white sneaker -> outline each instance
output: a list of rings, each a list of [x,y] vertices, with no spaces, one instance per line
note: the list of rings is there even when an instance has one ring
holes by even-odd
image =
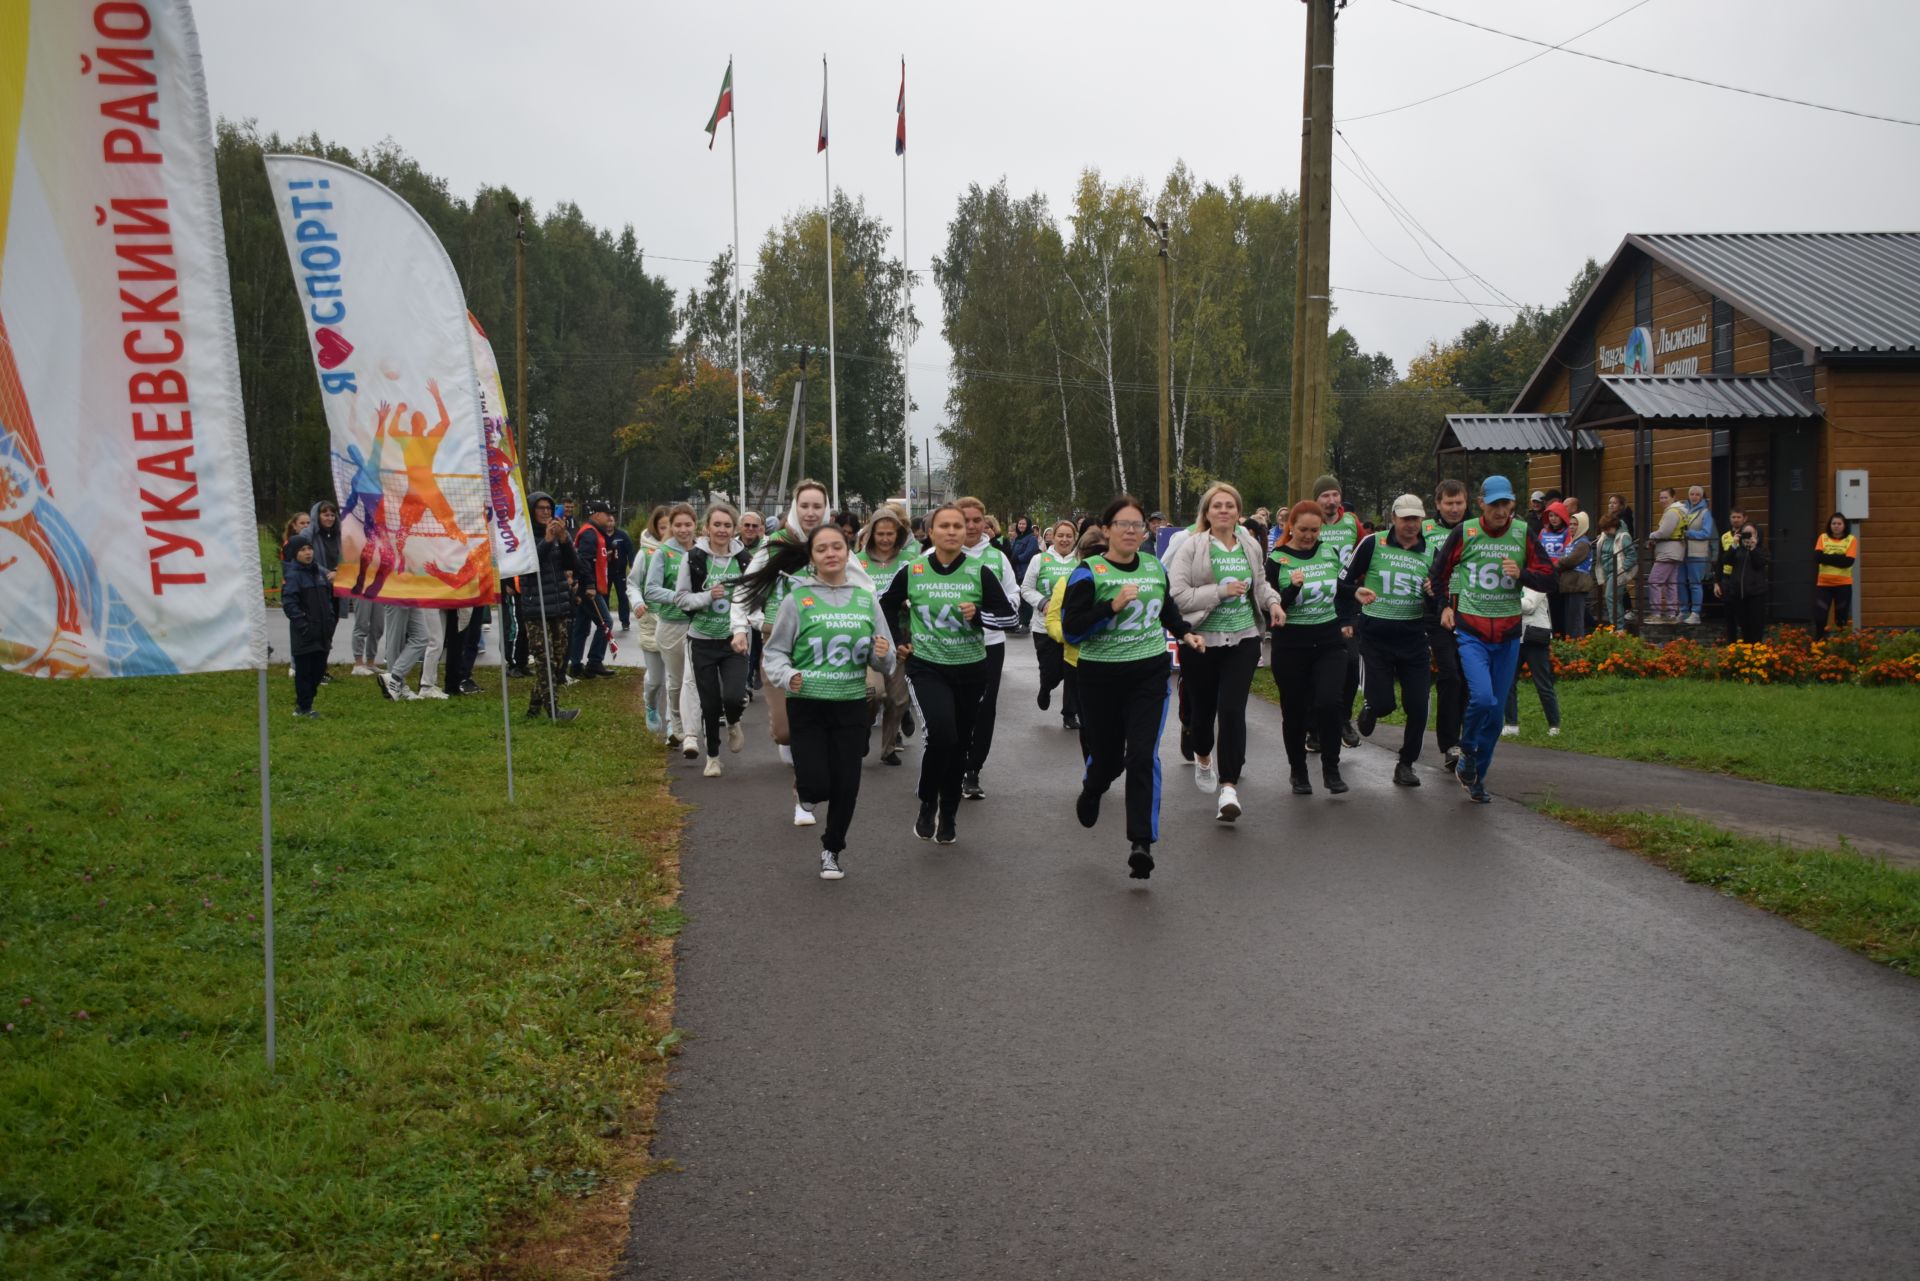
[[[785,764],[791,766],[793,763],[792,751],[790,745],[780,745],[778,749],[780,759]]]
[[[797,827],[812,826],[817,822],[815,815],[803,804],[796,802],[793,819],[793,825]]]
[[[1556,737],[1560,735],[1561,731],[1561,727],[1557,726],[1550,726],[1548,730],[1549,736]]]
[[[703,770],[703,776],[709,778],[717,778],[723,775],[723,767],[718,757],[709,757]]]
[[[420,695],[406,685],[404,681],[395,681],[389,675],[388,680],[396,701],[419,701]]]
[[[698,740],[693,735],[687,735],[681,741],[681,751],[684,757],[690,760],[698,758],[700,751]]]
[[[287,672],[289,678],[294,678],[296,675],[296,669],[293,665],[289,665]]]
[[[844,875],[838,864],[836,856],[831,851],[821,850],[820,855],[820,878],[824,880],[836,880],[843,879]]]
[[[449,696],[435,684],[422,685],[418,692],[417,697],[422,699],[437,700],[446,700]]]
[[[746,739],[744,727],[741,722],[736,721],[729,724],[727,728],[728,746],[731,752],[738,753],[743,750]]]
[[[1216,814],[1218,822],[1233,823],[1243,812],[1237,798],[1237,788],[1233,785],[1222,785],[1219,794],[1220,798]]]
[[[1503,725],[1501,732],[1501,737],[1517,737],[1520,732],[1518,725]]]
[[[1204,793],[1211,794],[1219,789],[1219,778],[1217,768],[1211,764],[1201,764],[1196,758],[1194,779],[1197,789]]]
[[[351,675],[358,677],[372,676],[376,673],[373,668],[363,663],[356,663],[351,670]]]
[[[1688,613],[1682,621],[1688,625],[1699,625],[1701,622],[1701,616],[1697,613]]]

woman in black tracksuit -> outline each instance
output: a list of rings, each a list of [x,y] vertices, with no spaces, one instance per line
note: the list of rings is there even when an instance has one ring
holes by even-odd
[[[1267,559],[1268,580],[1279,592],[1288,621],[1272,633],[1274,677],[1281,696],[1284,740],[1294,795],[1313,794],[1307,768],[1306,738],[1310,732],[1317,736],[1322,758],[1323,782],[1331,794],[1349,790],[1339,771],[1342,723],[1345,713],[1346,639],[1352,634],[1351,603],[1340,602],[1338,588],[1342,567],[1338,555],[1318,538],[1323,517],[1318,502],[1304,499],[1291,510],[1287,523],[1288,536]]]
[[[1083,737],[1089,753],[1075,814],[1085,828],[1097,824],[1101,798],[1115,779],[1124,773],[1130,877],[1148,880],[1154,867],[1151,845],[1158,839],[1159,739],[1164,725],[1171,663],[1166,644],[1169,633],[1196,650],[1205,647],[1198,633],[1191,630],[1172,598],[1165,571],[1156,557],[1140,550],[1148,528],[1143,505],[1129,494],[1111,501],[1100,519],[1107,536],[1107,552],[1088,559],[1070,573],[1062,601],[1061,624],[1064,639],[1077,647]]]
[[[925,721],[927,736],[918,791],[920,806],[913,830],[918,838],[951,845],[957,838],[956,819],[973,740],[973,731],[987,682],[985,628],[1010,626],[1016,614],[988,560],[968,557],[965,550],[966,517],[956,505],[937,507],[927,518],[933,548],[901,565],[879,601],[898,654],[906,657],[908,674]]]

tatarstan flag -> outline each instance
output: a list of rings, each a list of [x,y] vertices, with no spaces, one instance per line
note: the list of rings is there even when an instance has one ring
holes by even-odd
[[[905,91],[905,75],[904,58],[901,60],[901,81],[897,105],[897,122],[895,144],[896,155],[903,155],[906,148]]]
[[[732,66],[729,62],[715,107],[706,128],[709,135],[709,149],[713,148],[720,122],[732,114],[733,106]]]

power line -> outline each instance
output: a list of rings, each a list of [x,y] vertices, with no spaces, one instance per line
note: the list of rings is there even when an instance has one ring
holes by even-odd
[[[1488,26],[1404,0],[1391,0],[1398,5],[1464,26],[1542,48],[1655,76],[1764,99],[1859,118],[1912,127],[1920,127],[1920,121],[1867,112],[1714,81],[1699,77],[1663,70],[1579,50],[1557,45]]]
[[[1519,310],[1521,305],[1508,302],[1498,302],[1487,300],[1476,300],[1434,296],[1412,295],[1383,291],[1340,286],[1332,286],[1335,293],[1352,293],[1418,301],[1444,303],[1452,305],[1491,306]]]
[[[1479,85],[1538,59],[1604,27],[1651,2],[1651,0],[1637,0],[1634,4],[1594,25],[1528,57],[1468,82],[1432,95],[1396,106],[1355,116],[1340,118],[1336,123],[1351,123],[1391,114],[1434,101]]]

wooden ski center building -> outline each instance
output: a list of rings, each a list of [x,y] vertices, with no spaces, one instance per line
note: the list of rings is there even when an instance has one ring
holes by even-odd
[[[1835,510],[1849,516],[1860,539],[1855,619],[1865,626],[1920,626],[1920,233],[1630,234],[1612,257],[1506,415],[1450,415],[1435,450],[1444,471],[1473,480],[1472,462],[1448,455],[1526,452],[1530,489],[1557,489],[1576,496],[1597,525],[1609,492],[1627,496],[1641,540],[1660,519],[1657,490],[1704,485],[1720,531],[1735,506],[1760,527],[1773,558],[1772,611],[1779,622],[1811,617],[1815,538]]]

